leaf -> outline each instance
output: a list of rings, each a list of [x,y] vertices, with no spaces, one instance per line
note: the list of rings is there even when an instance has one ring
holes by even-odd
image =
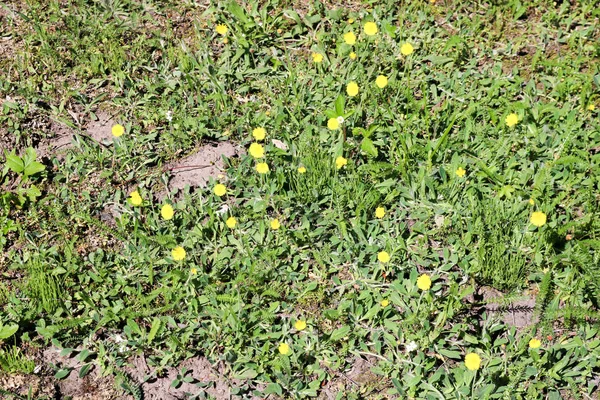
[[[41,163],[36,161],[34,161],[29,164],[25,166],[24,171],[25,176],[31,176],[43,171],[45,168],[44,164]]]
[[[55,375],[55,379],[60,380],[64,379],[65,378],[69,375],[72,370],[72,368],[62,368],[64,369],[60,369]]]
[[[253,379],[257,377],[258,375],[258,373],[253,369],[249,369],[234,377],[237,379]]]
[[[234,15],[238,20],[245,24],[250,24],[254,25],[253,21],[250,20],[246,15],[245,11],[234,1],[233,1],[228,4],[227,8],[230,13]]]
[[[450,358],[459,360],[462,359],[462,355],[460,352],[451,350],[443,349],[439,349],[438,352],[439,353],[442,355],[447,357]]]
[[[83,378],[84,377],[88,374],[91,369],[93,365],[93,363],[87,363],[89,364],[85,364],[80,370],[79,374],[79,378]]]
[[[265,389],[264,392],[264,394],[276,394],[280,396],[282,396],[283,391],[281,386],[279,384],[275,383],[269,383]]]
[[[374,145],[372,140],[368,138],[365,137],[362,142],[361,145],[361,149],[369,155],[373,157],[377,157],[378,153],[377,149]]]
[[[453,59],[448,57],[433,55],[431,55],[426,57],[423,59],[430,61],[432,64],[437,65],[444,65],[453,62]]]
[[[13,325],[3,326],[0,325],[0,339],[5,339],[10,337],[16,333],[18,329],[18,325],[16,324],[11,324]]]
[[[351,330],[350,326],[345,325],[333,331],[330,336],[330,340],[333,341],[338,341],[349,334]]]
[[[335,110],[337,114],[337,116],[343,116],[344,112],[345,100],[344,96],[340,94],[337,98],[335,102]]]
[[[151,343],[155,337],[159,330],[161,326],[161,321],[159,318],[155,317],[152,323],[152,325],[148,335],[148,343]]]
[[[14,154],[14,152],[9,153],[11,154],[6,154],[6,166],[14,172],[19,173],[23,172],[23,171],[25,167],[22,159],[18,156]]]

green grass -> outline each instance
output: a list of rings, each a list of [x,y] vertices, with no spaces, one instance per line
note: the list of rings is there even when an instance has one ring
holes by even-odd
[[[290,398],[316,397],[351,369],[357,357],[369,359],[378,380],[362,384],[345,379],[338,398],[507,398],[593,398],[598,390],[600,267],[596,252],[600,245],[599,157],[600,139],[600,38],[598,2],[521,1],[466,3],[414,1],[402,6],[392,1],[338,8],[328,3],[300,3],[272,0],[262,3],[213,2],[205,8],[191,2],[118,0],[98,2],[10,1],[0,9],[0,34],[10,46],[11,57],[0,59],[0,131],[20,155],[55,136],[54,124],[64,124],[79,136],[62,160],[53,155],[43,158],[44,171],[20,170],[9,156],[1,176],[0,212],[0,322],[20,328],[2,344],[87,348],[107,372],[123,378],[122,364],[130,357],[143,352],[153,366],[169,367],[198,354],[225,363],[228,377],[241,379],[237,393]],[[226,160],[226,174],[212,178],[206,188],[167,194],[163,203],[155,200],[169,176],[164,167],[207,142],[228,140],[248,149],[256,127],[265,127],[267,175],[257,174],[253,158],[246,154]],[[537,292],[535,318],[527,328],[508,325],[477,296],[482,286],[494,286],[510,298]],[[87,123],[106,113],[125,126],[125,135],[104,145],[83,136]],[[467,370],[464,356],[472,352],[482,357],[480,370]],[[164,221],[159,212],[164,202],[174,205],[174,219]],[[538,228],[529,222],[533,212],[544,212],[548,222]],[[421,291],[415,282],[423,273],[431,277],[432,288]],[[100,217],[113,205],[121,215],[111,224]],[[375,21],[380,32],[369,38],[362,29],[367,21]],[[175,261],[170,253],[178,245],[186,250],[185,260]],[[355,46],[345,45],[342,34],[352,31],[358,36]],[[126,200],[136,188],[144,201],[139,207]],[[345,118],[340,130],[327,129],[329,118]],[[358,82],[359,94],[351,98],[345,88],[350,81]],[[227,186],[227,195],[218,197],[211,190],[219,182]],[[126,351],[107,338],[117,334],[126,339]],[[400,47],[407,42],[415,46],[412,55],[401,55]],[[378,74],[389,78],[383,90],[374,85]],[[392,255],[389,264],[377,261],[381,250]],[[542,340],[541,349],[528,348],[532,337]],[[519,122],[510,128],[505,121],[514,112]],[[223,37],[214,30],[218,23],[229,27]],[[306,319],[308,328],[299,332],[293,324]],[[238,220],[233,230],[224,223],[231,215]],[[347,166],[335,168],[338,156],[347,158]],[[279,354],[281,342],[290,346],[289,355]],[[375,208],[385,207],[385,217],[376,219]],[[313,62],[312,52],[324,55],[322,63]],[[275,231],[269,223],[276,217],[282,225]],[[271,139],[283,141],[288,149],[277,148]]]

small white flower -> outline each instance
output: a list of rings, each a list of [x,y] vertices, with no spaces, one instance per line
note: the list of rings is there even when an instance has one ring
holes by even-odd
[[[171,112],[170,110],[166,112],[166,118],[170,123],[172,120],[172,110]]]
[[[344,119],[342,116],[338,116],[340,117],[337,117],[337,120],[339,124],[343,124],[345,120]]]
[[[411,352],[417,350],[418,346],[414,341],[413,341],[406,345],[406,350],[407,352]]]
[[[220,209],[215,212],[217,215],[221,215],[226,213],[230,210],[229,209],[228,205],[224,204]]]

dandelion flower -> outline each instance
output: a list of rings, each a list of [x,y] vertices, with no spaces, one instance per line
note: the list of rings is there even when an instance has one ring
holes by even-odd
[[[531,225],[532,224],[536,226],[539,227],[543,226],[546,222],[547,221],[547,217],[545,213],[538,211],[534,212],[533,212],[530,218]]]
[[[466,173],[466,170],[461,167],[460,167],[456,169],[455,174],[459,177],[464,177]]]
[[[375,35],[378,31],[377,25],[373,22],[367,22],[364,26],[364,31],[366,35],[371,36]]]
[[[278,348],[278,352],[279,350],[280,354],[285,355],[289,354],[290,350],[290,349],[289,345],[285,343],[281,343]]]
[[[125,130],[123,126],[119,124],[113,125],[111,131],[113,136],[117,138],[123,135]]]
[[[516,125],[519,121],[517,114],[513,113],[511,113],[506,117],[505,122],[508,127],[512,127]]]
[[[306,173],[307,170],[306,169],[304,166],[302,166],[297,169],[298,173],[302,174]]]
[[[377,257],[378,259],[381,263],[388,263],[390,260],[390,255],[386,251],[382,251],[380,252],[379,252]]]
[[[389,304],[389,300],[385,299],[380,302],[381,307],[385,307],[384,308],[388,306]]]
[[[176,247],[171,251],[172,257],[175,261],[180,261],[184,259],[185,259],[186,253],[185,249],[183,247],[179,246]]]
[[[297,320],[294,325],[295,328],[299,331],[303,330],[306,328],[307,324],[305,320]]]
[[[338,156],[336,159],[335,164],[336,162],[336,167],[338,170],[347,165],[347,159],[342,156]]]
[[[540,340],[536,338],[532,338],[529,342],[529,347],[532,349],[536,349],[540,347],[541,346],[541,342]]]
[[[409,43],[404,43],[401,47],[400,51],[402,55],[407,56],[413,53],[414,51],[414,47]]]
[[[169,204],[164,204],[161,209],[161,217],[162,215],[163,219],[168,220],[172,219],[174,215],[174,211],[173,207]]]
[[[194,267],[190,269],[190,273],[193,275],[197,275],[197,268]]]
[[[229,40],[226,36],[224,39],[223,37],[223,42],[224,44],[228,44]]]
[[[359,88],[357,83],[353,81],[347,85],[346,91],[349,96],[352,97],[356,96],[359,92]]]
[[[264,140],[264,139],[266,135],[266,131],[265,129],[261,127],[262,128],[255,128],[252,132],[253,137],[258,141]]]
[[[249,148],[249,152],[253,158],[260,158],[264,157],[264,147],[258,143],[252,143]]]
[[[430,289],[431,287],[432,282],[430,277],[426,274],[422,274],[417,280],[417,287],[421,290],[426,291]]]
[[[265,174],[269,172],[269,167],[267,163],[261,162],[262,163],[258,163],[255,168],[258,173],[261,174]]]
[[[130,194],[130,201],[133,206],[139,206],[141,205],[143,201],[138,191],[136,190]]]
[[[479,369],[481,364],[481,359],[479,355],[475,353],[468,353],[465,357],[465,365],[469,370],[474,371]]]
[[[237,222],[236,218],[232,216],[233,217],[229,217],[226,221],[226,224],[228,228],[232,229],[236,227],[237,223]]]
[[[227,33],[228,29],[226,25],[220,24],[218,25],[217,25],[215,29],[218,34],[223,36],[224,35]]]
[[[351,52],[349,55],[349,57],[351,60],[355,60],[357,58],[357,54],[355,52]]]
[[[337,119],[338,118],[330,118],[329,120],[328,118],[327,126],[329,130],[335,130],[339,129],[339,123]]]
[[[535,200],[532,198],[530,198],[528,202],[529,204],[533,206],[534,204],[535,206]]]
[[[385,209],[382,207],[377,207],[375,211],[375,216],[380,219],[384,217],[385,215]]]
[[[218,184],[214,186],[213,190],[214,194],[220,197],[226,194],[226,189],[225,185],[222,184]]]
[[[312,53],[313,62],[318,63],[322,62],[323,60],[323,55],[319,53]]]
[[[353,18],[349,18],[347,21],[348,24],[352,24],[355,20]]]
[[[350,45],[354,45],[356,42],[356,36],[353,32],[349,32],[345,34],[344,33],[343,37],[346,44]]]
[[[590,104],[589,106],[588,104],[587,110],[589,111],[593,111],[595,110],[595,106],[594,104]]]
[[[387,77],[383,75],[379,75],[376,79],[375,84],[381,89],[382,89],[387,86],[388,82],[388,78]]]
[[[273,219],[270,221],[270,225],[271,229],[276,230],[278,230],[279,229],[281,225],[278,219]]]

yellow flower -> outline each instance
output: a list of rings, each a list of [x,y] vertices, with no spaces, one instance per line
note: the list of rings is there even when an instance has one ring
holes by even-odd
[[[235,217],[229,217],[226,221],[227,228],[228,227],[232,229],[237,225],[237,221]]]
[[[226,44],[230,41],[229,40],[226,36],[224,39],[223,37],[223,43]]]
[[[348,84],[346,89],[347,93],[350,97],[353,97],[357,95],[359,91],[359,88],[357,83],[353,81]]]
[[[388,263],[390,260],[390,254],[385,251],[383,251],[378,253],[378,260],[382,263]]]
[[[388,79],[386,76],[380,75],[376,78],[375,84],[381,89],[383,89],[388,83]]]
[[[269,167],[267,163],[261,162],[262,163],[258,163],[255,168],[258,173],[261,174],[265,174],[269,172]]]
[[[516,125],[517,124],[519,120],[517,114],[513,113],[511,113],[506,117],[505,122],[508,127],[512,127]]]
[[[338,122],[337,118],[330,118],[327,123],[327,125],[328,129],[333,130],[335,130],[339,129],[339,120]]]
[[[389,300],[385,299],[381,301],[380,304],[383,307],[387,307],[389,304]]]
[[[271,229],[276,230],[278,230],[279,229],[281,225],[278,219],[273,219],[270,221],[270,225]]]
[[[336,167],[338,170],[347,165],[347,159],[342,156],[338,156],[336,159],[335,164],[336,162]]]
[[[258,141],[264,140],[264,139],[266,135],[266,130],[263,128],[257,128],[253,130],[252,134],[254,138]]]
[[[355,52],[351,52],[349,55],[349,56],[351,60],[355,60],[357,57],[356,53]]]
[[[468,353],[465,357],[465,365],[469,370],[474,371],[480,368],[481,363],[481,359],[479,355],[475,353]]]
[[[226,194],[226,189],[225,185],[222,184],[218,184],[214,186],[213,190],[214,194],[220,197]]]
[[[264,150],[263,146],[258,143],[252,143],[249,148],[249,152],[253,158],[260,158],[264,157]]]
[[[404,43],[401,47],[401,49],[400,50],[402,55],[407,56],[413,53],[414,51],[414,47],[409,43]]]
[[[541,346],[541,342],[540,340],[536,338],[532,338],[529,342],[529,346],[530,348],[535,349],[539,348]]]
[[[590,104],[589,106],[588,104],[587,110],[589,111],[593,111],[595,110],[595,106],[594,104]]]
[[[111,127],[113,128],[111,129],[112,133],[113,136],[118,138],[119,137],[123,135],[125,130],[123,126],[119,124],[117,124]]]
[[[161,217],[162,215],[163,219],[168,220],[172,219],[174,215],[174,211],[173,207],[169,204],[164,204],[161,209]]]
[[[298,173],[302,174],[306,173],[307,170],[306,169],[304,166],[302,166],[297,169]]]
[[[364,26],[364,31],[366,35],[371,36],[375,35],[378,31],[377,25],[373,22],[367,22]]]
[[[183,247],[179,246],[178,246],[174,248],[171,253],[172,254],[172,258],[176,261],[180,261],[184,259],[186,255],[186,252]]]
[[[344,33],[343,37],[346,44],[350,45],[354,45],[356,42],[356,36],[353,32],[349,32],[345,34]]]
[[[528,202],[529,202],[529,204],[533,206],[534,204],[535,206],[535,200],[532,198],[530,198]]]
[[[306,321],[304,320],[297,320],[294,325],[295,328],[300,331],[305,329],[307,325]]]
[[[353,18],[349,18],[347,21],[348,24],[352,24],[355,20]]]
[[[193,275],[197,275],[197,268],[194,267],[190,269],[190,273]]]
[[[319,53],[312,53],[313,62],[318,63],[322,62],[323,60],[323,55]]]
[[[290,351],[290,349],[289,345],[285,343],[281,343],[278,348],[279,352],[283,355],[287,355]]]
[[[375,211],[375,216],[380,219],[384,217],[385,213],[385,209],[382,207],[377,207]]]
[[[220,35],[224,35],[227,33],[228,29],[226,25],[220,24],[221,25],[217,25],[215,31]]]
[[[539,227],[543,226],[546,222],[547,221],[547,217],[545,213],[538,211],[537,212],[533,212],[530,219],[531,224],[535,225],[535,226]]]
[[[138,191],[136,190],[130,194],[130,201],[133,206],[139,206],[141,205],[143,201]]]
[[[431,287],[432,282],[430,277],[426,274],[422,274],[417,280],[417,287],[421,290],[425,291],[430,289]]]
[[[456,169],[455,174],[459,177],[464,177],[466,173],[466,170],[461,167],[460,167]]]

